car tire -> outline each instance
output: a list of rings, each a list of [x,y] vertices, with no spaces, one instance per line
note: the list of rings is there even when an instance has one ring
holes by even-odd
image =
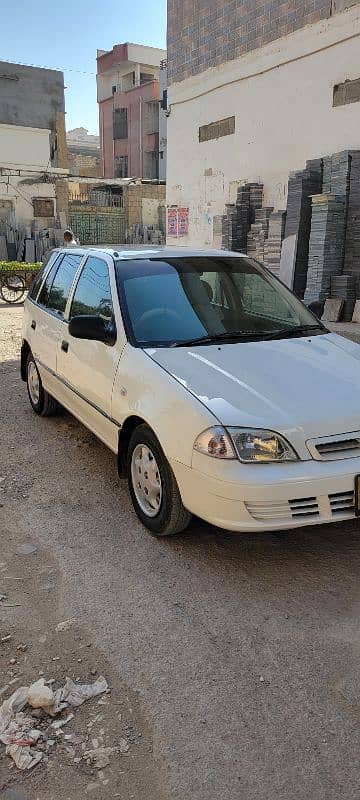
[[[59,404],[43,387],[40,375],[32,353],[30,352],[27,357],[26,370],[26,380],[29,399],[34,412],[40,416],[51,416],[57,413],[59,409]]]
[[[135,512],[145,527],[154,535],[159,537],[174,535],[184,531],[191,519],[192,515],[183,505],[177,483],[173,472],[154,433],[147,425],[143,424],[135,429],[130,439],[127,456],[127,473],[129,489]]]

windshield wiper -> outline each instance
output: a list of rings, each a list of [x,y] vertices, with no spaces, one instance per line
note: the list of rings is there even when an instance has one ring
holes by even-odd
[[[188,346],[205,343],[215,343],[219,341],[234,339],[238,341],[247,341],[248,339],[259,338],[263,338],[263,334],[258,331],[252,331],[248,332],[240,331],[235,331],[231,332],[224,332],[181,341],[176,341],[169,346],[176,347]]]
[[[284,338],[288,338],[317,331],[324,333],[328,333],[327,329],[323,325],[319,323],[320,324],[298,326],[289,328],[284,328],[263,334],[262,338],[271,340],[272,339]]]
[[[285,337],[283,338],[309,333],[313,331],[320,331],[327,334],[327,329],[320,324],[297,326],[298,327],[285,328],[272,331],[243,331],[223,332],[216,334],[208,335],[181,341],[177,341],[171,344],[170,348],[192,346],[198,344],[215,343],[219,341],[234,340],[241,341],[258,340],[270,340]]]

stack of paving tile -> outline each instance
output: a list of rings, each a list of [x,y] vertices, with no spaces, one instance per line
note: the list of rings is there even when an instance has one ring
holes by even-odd
[[[236,216],[236,208],[234,204],[227,204],[225,213],[222,218],[222,249],[229,250],[234,250],[233,244],[235,243],[233,234],[235,226]]]
[[[246,183],[238,187],[236,203],[226,205],[226,211],[222,218],[221,243],[221,248],[246,253],[247,251],[247,239],[250,228],[251,222],[255,222],[255,216],[257,211],[261,210],[263,194],[263,184],[257,183]],[[218,217],[214,218],[213,237],[214,246],[220,239],[220,235]]]
[[[356,282],[354,276],[342,275],[331,277],[331,298],[340,298],[344,300],[342,311],[342,321],[346,322],[350,322],[352,318],[354,310],[356,298]]]
[[[345,299],[356,299],[355,287],[356,289],[355,277],[347,275],[337,275],[331,277],[331,297],[335,298],[338,297]]]
[[[305,170],[290,173],[288,185],[288,192],[287,211],[285,231],[285,238],[295,235],[297,236],[293,283],[293,289],[299,297],[303,297],[305,292],[308,266],[309,240],[311,225],[311,196],[322,191],[322,159],[307,162]]]
[[[256,210],[261,209],[263,202],[263,183],[249,183],[250,198],[249,202],[250,206],[250,225],[255,223],[255,218]]]
[[[331,282],[331,277],[339,275],[342,271],[343,249],[343,236],[345,212],[345,198],[328,194],[318,194],[312,197],[312,211],[307,278],[305,297],[307,303],[325,299],[330,296]]]
[[[281,248],[285,230],[286,212],[284,211],[273,211],[269,217],[268,236],[264,244],[264,263],[266,267],[276,274],[279,275],[280,266]]]
[[[232,249],[245,253],[247,252],[247,237],[250,226],[250,188],[249,184],[246,184],[238,188],[236,203],[236,212],[235,229],[233,233],[233,240],[234,246]]]
[[[346,198],[349,192],[350,178],[350,171],[351,157],[349,151],[342,151],[331,156],[331,178],[330,182],[331,188],[330,190],[333,195]]]
[[[327,156],[323,158],[323,167],[322,190],[323,193],[331,193],[331,178],[332,160],[332,156]]]
[[[344,274],[352,276],[356,279],[356,284],[357,297],[360,297],[360,152],[352,152],[350,160],[350,176],[348,200],[347,215],[347,223],[345,239]]]
[[[273,207],[264,207],[256,209],[255,216],[255,221],[251,226],[251,228],[247,238],[247,251],[248,255],[262,262],[264,261],[264,247],[268,236],[269,226],[269,221],[270,217],[273,212]]]

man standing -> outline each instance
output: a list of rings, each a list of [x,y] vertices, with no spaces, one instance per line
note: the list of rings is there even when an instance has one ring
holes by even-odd
[[[79,246],[79,243],[77,242],[71,229],[68,229],[64,231],[64,246],[67,247],[75,247]]]

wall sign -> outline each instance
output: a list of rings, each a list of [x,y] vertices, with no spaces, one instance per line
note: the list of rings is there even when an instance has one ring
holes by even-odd
[[[180,237],[188,235],[189,229],[189,209],[181,207],[169,207],[167,214],[167,235],[173,237]]]

